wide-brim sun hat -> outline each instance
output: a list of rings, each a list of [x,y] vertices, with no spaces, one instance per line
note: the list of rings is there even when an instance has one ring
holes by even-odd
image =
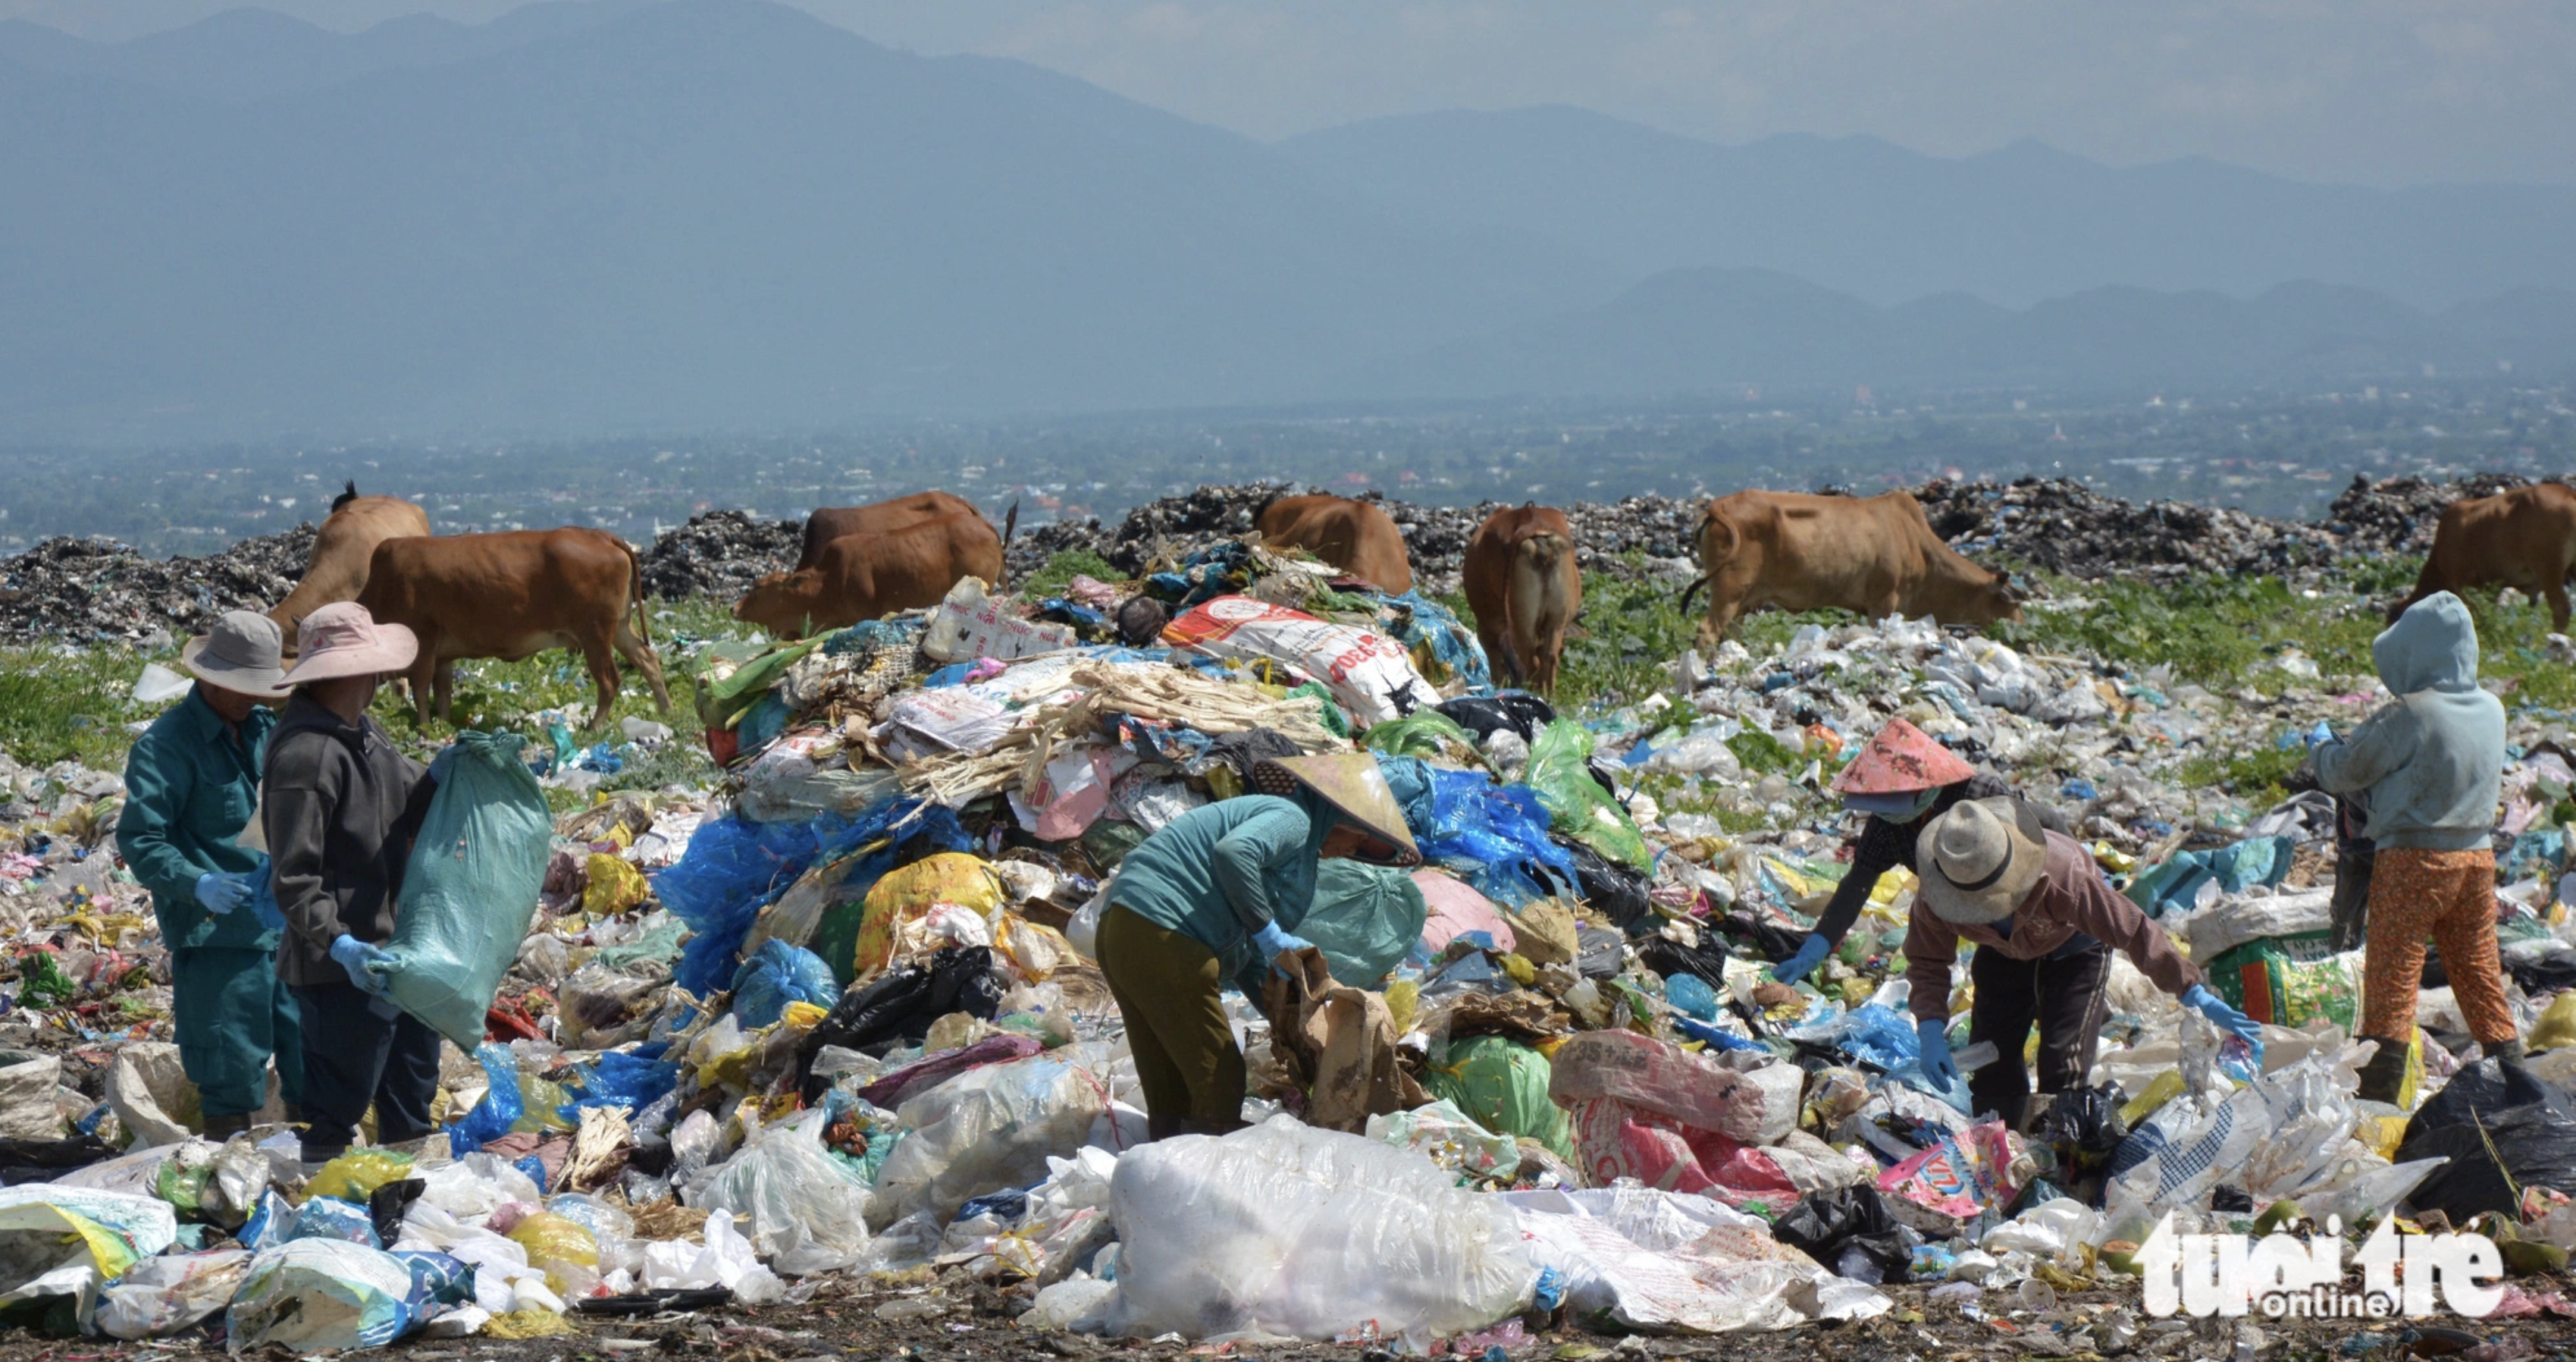
[[[377,622],[365,608],[349,601],[322,606],[300,622],[298,660],[282,679],[290,687],[321,681],[400,672],[410,667],[418,654],[418,640],[412,631],[403,625]]]
[[[1365,752],[1269,759],[1255,764],[1249,782],[1257,792],[1284,797],[1292,796],[1301,788],[1314,794],[1379,841],[1395,849],[1394,865],[1419,865],[1422,856],[1374,754]]]
[[[1833,788],[1840,794],[1872,796],[1913,793],[1955,784],[1973,777],[1975,769],[1915,725],[1899,717],[1888,722],[1833,780]]]
[[[2034,812],[2011,797],[1961,801],[1919,833],[1917,851],[1918,896],[1937,918],[1955,924],[1988,924],[2011,916],[2045,872],[2046,846],[2044,827]]]
[[[226,612],[208,634],[193,637],[181,648],[180,661],[186,670],[206,684],[259,699],[282,699],[289,693],[282,660],[282,634],[276,623],[264,615],[248,611]]]

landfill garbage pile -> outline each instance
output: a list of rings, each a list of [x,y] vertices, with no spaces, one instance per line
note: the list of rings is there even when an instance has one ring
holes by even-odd
[[[2514,474],[2486,472],[2445,482],[2409,476],[2372,481],[2360,475],[2331,503],[2325,524],[2341,536],[2348,553],[2420,553],[2429,550],[2441,510],[2457,499],[2486,497],[2527,485],[2529,480]]]
[[[308,522],[280,534],[241,541],[222,552],[198,558],[151,559],[111,539],[62,537],[44,540],[17,556],[0,560],[0,643],[23,644],[53,637],[78,641],[120,641],[153,648],[207,629],[225,610],[265,610],[286,596],[303,573],[316,531]]]
[[[2330,560],[2340,549],[2337,536],[2327,528],[2254,516],[2239,510],[2171,501],[2136,503],[2102,495],[2071,479],[2022,478],[2009,484],[1938,481],[1914,490],[1934,531],[1963,552],[1998,555],[2079,579],[2098,579],[2115,575],[2166,578],[2198,573],[2287,573]]]
[[[1311,563],[1216,534],[1133,580],[1080,578],[1042,599],[963,582],[943,603],[792,644],[714,643],[690,662],[718,787],[610,797],[532,828],[547,857],[516,889],[440,893],[500,915],[517,941],[436,994],[446,1049],[434,1137],[416,1149],[361,1148],[308,1175],[280,1115],[225,1143],[206,1141],[168,1029],[167,965],[146,900],[114,853],[115,776],[0,766],[0,886],[15,1004],[0,1016],[0,1299],[60,1330],[321,1352],[423,1337],[543,1338],[629,1317],[867,1297],[878,1328],[935,1323],[964,1300],[1001,1327],[1277,1348],[1330,1340],[1491,1358],[1605,1333],[1745,1333],[1946,1313],[2040,1351],[2117,1353],[2139,1345],[2134,1255],[2167,1213],[2180,1233],[2294,1225],[2479,1225],[2510,1244],[2507,1315],[2561,1311],[2576,1214],[2576,938],[2565,717],[2518,704],[2497,837],[2511,1002],[2536,1057],[2514,1072],[2480,1056],[2446,987],[2425,990],[2400,1106],[2357,1099],[2359,956],[2326,946],[2335,862],[2330,801],[2250,808],[2184,773],[2195,751],[2280,745],[2371,700],[2373,684],[2283,653],[2293,685],[2260,707],[2105,658],[2038,656],[1903,618],[1800,630],[1781,646],[1684,655],[1646,702],[1577,713],[1495,690],[1471,632],[1432,599],[1354,590]],[[1900,950],[1915,885],[1890,870],[1838,954],[1798,987],[1770,979],[1849,868],[1833,775],[1894,714],[2063,812],[2097,862],[2265,1031],[2259,1056],[2118,965],[2090,1082],[2011,1130],[1922,1073]],[[1242,794],[1265,756],[1371,752],[1427,862],[1411,872],[1329,861],[1299,932],[1318,948],[1254,997],[1226,995],[1249,1071],[1240,1132],[1150,1142],[1127,1034],[1094,955],[1121,859],[1187,810]],[[1119,638],[1120,605],[1146,595],[1170,621],[1157,637]],[[555,762],[552,744],[477,738],[479,761]],[[1171,535],[1240,508],[1211,495]]]
[[[696,514],[683,526],[665,531],[638,557],[643,589],[649,595],[673,600],[702,595],[727,602],[740,598],[765,574],[793,569],[802,549],[802,525],[795,521],[760,521],[741,511],[725,510]]]

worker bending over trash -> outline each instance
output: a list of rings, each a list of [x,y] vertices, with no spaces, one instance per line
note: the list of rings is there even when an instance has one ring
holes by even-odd
[[[2495,869],[2490,832],[2496,813],[2507,732],[2502,704],[2477,684],[2479,645],[2468,609],[2446,590],[2417,601],[2373,641],[2373,655],[2380,678],[2394,697],[2344,738],[2324,742],[2312,754],[2321,786],[2340,795],[2367,791],[2368,832],[2376,847],[2368,900],[2361,1036],[2380,1046],[2361,1074],[2361,1098],[2392,1103],[2399,1093],[2414,1026],[2427,935],[2435,939],[2462,1013],[2485,1055],[2519,1063],[2524,1049],[2504,992],[2496,932]]]
[[[394,933],[396,904],[410,849],[452,745],[426,770],[400,753],[366,711],[384,676],[401,672],[416,657],[417,641],[405,626],[378,623],[360,605],[340,602],[317,609],[299,628],[300,657],[283,682],[295,689],[272,736],[264,784],[264,823],[272,857],[274,889],[288,931],[277,973],[293,989],[303,1025],[307,1127],[302,1140],[302,1160],[314,1167],[347,1150],[371,1102],[377,1115],[376,1144],[394,1146],[429,1136],[438,1072],[440,1034],[385,999],[382,976],[369,968]]]
[[[1833,781],[1846,810],[1867,815],[1852,847],[1849,870],[1838,884],[1814,929],[1794,955],[1774,967],[1772,978],[1792,985],[1805,979],[1840,943],[1859,917],[1880,878],[1890,869],[1915,864],[1918,836],[1925,826],[1966,799],[2008,797],[2031,811],[2050,832],[2069,832],[2059,811],[2022,798],[2002,779],[1978,771],[1911,723],[1901,718],[1889,721]]]
[[[2083,847],[2064,834],[2046,830],[2028,805],[2002,797],[1963,801],[1923,829],[1917,866],[1920,882],[1904,949],[1923,1074],[1946,1091],[1959,1078],[1947,1038],[1951,971],[1961,939],[1977,947],[1969,966],[1974,995],[1968,1043],[1992,1042],[1999,1054],[1968,1081],[1973,1114],[1992,1113],[2019,1129],[2029,1108],[2031,1085],[2023,1054],[2034,1020],[2039,1028],[2039,1088],[2052,1094],[2085,1085],[2106,1016],[2111,948],[2120,949],[2152,982],[2255,1047],[2259,1064],[2260,1026],[2206,989],[2199,972],[2133,902],[2113,890]]]
[[[182,649],[181,665],[197,679],[186,696],[152,724],[130,750],[124,775],[128,795],[117,826],[118,848],[137,879],[150,892],[170,961],[175,1037],[185,1075],[200,1091],[204,1134],[218,1142],[249,1130],[254,1114],[265,1106],[272,1058],[288,1120],[300,1122],[304,1072],[296,1002],[276,974],[277,927],[252,910],[261,858],[237,842],[258,807],[263,761],[277,716],[267,707],[283,699],[280,628],[262,614],[233,610]]]
[[[1311,944],[1292,933],[1311,907],[1321,857],[1344,856],[1385,864],[1416,865],[1421,856],[1373,754],[1354,753],[1264,760],[1250,774],[1254,793],[1193,809],[1155,832],[1121,861],[1097,935],[1099,962],[1125,1023],[1154,1140],[1184,1133],[1223,1134],[1240,1128],[1247,1073],[1219,995],[1226,982],[1257,996],[1265,965]]]

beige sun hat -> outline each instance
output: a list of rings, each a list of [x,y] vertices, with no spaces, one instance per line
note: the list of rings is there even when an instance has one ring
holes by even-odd
[[[1917,855],[1920,897],[1936,916],[1954,924],[1987,924],[2010,917],[2045,872],[2046,845],[2044,827],[2034,813],[2007,796],[1961,801],[1920,832]]]
[[[404,625],[377,622],[365,608],[349,601],[320,607],[300,623],[298,661],[283,677],[283,685],[293,686],[348,677],[402,672],[412,664],[418,653],[417,637]]]
[[[277,623],[257,612],[235,610],[224,614],[209,633],[191,638],[182,648],[180,659],[183,667],[203,682],[222,689],[264,700],[283,699],[289,692],[283,680],[282,635]]]
[[[1362,752],[1269,759],[1255,764],[1249,782],[1257,792],[1285,797],[1293,795],[1301,787],[1315,794],[1373,837],[1395,848],[1394,864],[1417,865],[1423,858],[1374,754]]]

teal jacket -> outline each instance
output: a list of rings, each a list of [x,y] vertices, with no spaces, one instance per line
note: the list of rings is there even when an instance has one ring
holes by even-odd
[[[2374,640],[2373,653],[2381,679],[2395,697],[2345,737],[2319,746],[2314,755],[2317,777],[2327,791],[2347,795],[2367,791],[2367,833],[2379,847],[2462,850],[2487,847],[2497,815],[2507,725],[2501,702],[2477,685],[2478,642],[2468,609],[2453,593],[2439,592],[2416,603]]]
[[[1287,931],[1301,923],[1312,903],[1323,842],[1338,818],[1302,790],[1295,798],[1249,794],[1193,809],[1154,833],[1120,862],[1111,903],[1204,944],[1218,957],[1221,971],[1249,993],[1258,989],[1262,964],[1251,938],[1262,926],[1274,922]]]
[[[119,850],[131,872],[151,893],[165,944],[172,948],[216,947],[274,949],[279,933],[263,927],[248,906],[222,916],[208,913],[195,899],[195,882],[206,873],[252,870],[259,858],[233,841],[248,824],[257,806],[267,740],[276,720],[271,710],[255,707],[236,732],[193,690],[154,722],[130,749],[124,777],[128,792],[116,831]]]

